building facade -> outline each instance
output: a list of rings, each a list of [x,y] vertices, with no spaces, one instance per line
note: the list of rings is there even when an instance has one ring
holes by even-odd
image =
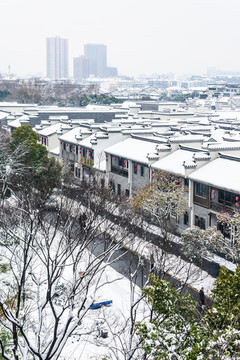
[[[46,39],[46,43],[47,65],[47,78],[54,80],[57,80],[64,79],[68,78],[68,39],[64,39],[59,37],[51,37]]]

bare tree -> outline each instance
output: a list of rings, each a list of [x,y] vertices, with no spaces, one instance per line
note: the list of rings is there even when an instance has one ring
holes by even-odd
[[[3,203],[0,210],[0,229],[1,263],[7,265],[7,271],[0,274],[3,287],[0,298],[0,306],[2,313],[0,320],[3,327],[8,330],[11,340],[7,345],[0,339],[1,354],[4,359],[28,359],[30,355],[35,359],[58,359],[70,336],[77,332],[85,333],[90,306],[98,295],[99,289],[103,287],[103,279],[105,268],[121,255],[116,256],[116,251],[132,240],[131,235],[126,229],[120,233],[118,228],[106,217],[106,208],[111,206],[111,213],[118,212],[119,204],[110,203],[111,195],[106,191],[102,196],[92,188],[84,188],[84,201],[80,202],[72,200],[61,194],[56,195],[53,203],[57,210],[50,206],[42,206],[38,209],[32,206],[31,199],[24,199],[24,205],[22,200],[16,198]],[[122,213],[120,218],[124,219],[126,215]],[[11,355],[7,355],[7,351],[11,351]],[[125,207],[129,215],[129,208]]]

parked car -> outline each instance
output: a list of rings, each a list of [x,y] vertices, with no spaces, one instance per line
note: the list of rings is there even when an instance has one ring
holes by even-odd
[[[111,304],[112,304],[112,300],[104,300],[97,302],[93,302],[91,306],[90,305],[90,309],[97,309],[102,307],[103,306],[107,306]]]

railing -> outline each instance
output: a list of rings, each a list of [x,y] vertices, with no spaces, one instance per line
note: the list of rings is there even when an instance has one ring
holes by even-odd
[[[229,213],[230,215],[234,213],[236,209],[235,205],[231,206],[228,206],[228,205],[215,202],[211,201],[210,208],[215,211],[220,213],[225,212]]]
[[[121,176],[128,177],[128,170],[127,170],[120,168],[112,166],[111,168],[111,172],[117,174]]]

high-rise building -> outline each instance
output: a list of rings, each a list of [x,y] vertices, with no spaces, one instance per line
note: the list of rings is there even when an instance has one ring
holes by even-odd
[[[84,45],[84,54],[89,61],[89,75],[93,75],[97,77],[105,77],[107,74],[107,49],[106,45],[100,44],[88,44]]]
[[[68,78],[68,39],[64,39],[59,37],[51,37],[46,39],[47,61],[47,77],[55,80]]]
[[[89,77],[89,62],[86,56],[82,55],[78,57],[76,57],[74,58],[73,69],[73,76],[75,80],[79,80],[86,79]]]
[[[92,75],[96,77],[104,78],[109,77],[117,77],[118,72],[116,67],[107,67],[107,49],[106,45],[98,44],[85,44],[84,47],[84,55],[82,55],[73,59],[73,70],[74,68],[73,75],[75,80],[80,81],[87,78]]]

